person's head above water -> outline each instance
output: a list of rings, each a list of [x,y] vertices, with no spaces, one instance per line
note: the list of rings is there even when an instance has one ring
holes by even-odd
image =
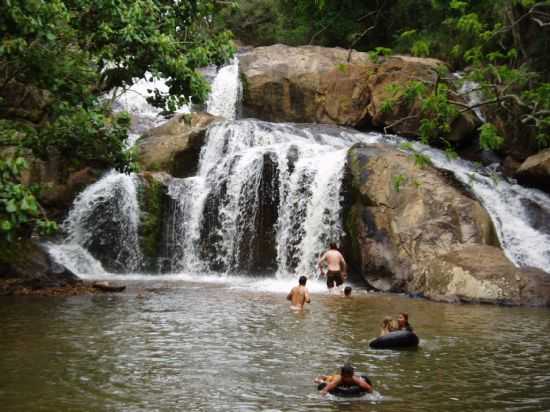
[[[334,242],[332,242],[329,244],[329,248],[334,250],[338,250],[338,247],[336,243]]]
[[[340,373],[342,377],[352,377],[354,374],[354,367],[349,364],[345,364],[345,365],[341,367],[341,373]]]
[[[400,327],[404,326],[408,324],[408,314],[406,313],[399,313],[398,319],[399,327]]]
[[[303,286],[305,286],[307,281],[307,277],[302,275],[303,276],[300,276],[299,280],[299,284]]]
[[[344,289],[344,295],[347,297],[351,296],[352,291],[352,287],[350,286],[346,286]]]
[[[386,328],[390,328],[392,323],[392,318],[388,316],[384,317],[382,325],[382,326]]]

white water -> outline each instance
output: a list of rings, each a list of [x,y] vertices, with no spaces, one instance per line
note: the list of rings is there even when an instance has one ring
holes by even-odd
[[[356,142],[399,145],[403,139],[374,133],[365,134],[341,128],[270,123],[250,120],[220,122],[210,128],[200,156],[199,170],[196,176],[184,179],[173,179],[167,188],[171,201],[169,215],[165,222],[166,257],[171,271],[176,280],[187,276],[197,280],[202,279],[197,273],[218,273],[206,278],[210,281],[226,281],[219,273],[231,273],[231,281],[239,285],[237,273],[254,271],[255,257],[262,234],[256,225],[266,210],[265,204],[273,204],[277,212],[272,234],[275,251],[273,271],[278,275],[274,278],[253,281],[255,287],[261,284],[271,290],[287,289],[290,274],[299,273],[315,277],[315,262],[330,240],[340,239],[343,234],[341,218],[340,193],[347,149]],[[465,160],[448,160],[442,152],[416,143],[415,148],[427,154],[436,166],[453,172],[458,180],[469,186],[491,215],[505,253],[517,266],[532,266],[547,270],[550,266],[550,228],[539,223],[550,217],[550,198],[544,193],[513,184]],[[139,269],[140,259],[137,236],[139,210],[136,193],[136,178],[113,173],[81,193],[65,225],[69,236],[64,244],[52,247],[52,256],[79,274],[89,274],[94,277],[111,276],[86,249],[92,241],[107,234],[89,218],[97,208],[117,198],[120,210],[104,219],[111,219],[120,240],[121,260],[127,263],[125,276]],[[232,120],[237,114],[237,99],[240,94],[237,63],[221,68],[214,82],[207,109]],[[140,117],[140,103],[128,103]],[[538,209],[539,216],[533,215],[533,209]]]
[[[254,224],[262,201],[261,185],[266,177],[263,173],[267,161],[273,164],[278,175],[270,187],[278,188],[278,218],[275,223],[276,265],[280,277],[295,271],[315,276],[315,263],[320,253],[330,241],[339,239],[342,235],[340,196],[342,178],[347,150],[353,143],[379,141],[381,136],[345,133],[340,129],[324,128],[314,132],[309,128],[283,124],[279,125],[251,120],[242,120],[214,125],[208,132],[207,143],[202,149],[198,175],[192,178],[175,180],[169,192],[177,204],[172,222],[181,246],[174,269],[204,271],[215,269],[230,272],[249,269],[252,261],[249,248],[253,249],[260,231]],[[215,256],[199,257],[198,243],[207,244],[215,250]],[[218,206],[209,210],[206,203],[209,196]],[[292,174],[289,170],[289,158],[293,159]],[[206,216],[213,215],[215,222],[208,222]],[[206,239],[200,234],[206,230],[209,234]]]
[[[138,269],[141,262],[141,254],[139,248],[138,230],[139,220],[139,207],[137,197],[136,176],[111,171],[100,180],[87,188],[77,197],[68,216],[63,224],[63,228],[67,235],[64,247],[59,251],[52,253],[56,256],[68,252],[74,258],[60,257],[60,261],[71,261],[76,273],[81,273],[91,270],[98,270],[99,265],[90,263],[91,254],[87,251],[93,248],[98,254],[109,252],[118,271],[134,271]]]
[[[239,81],[239,71],[237,57],[230,64],[221,68],[217,74],[211,86],[211,92],[208,99],[207,106],[207,112],[219,116],[223,117],[228,120],[233,120],[237,118],[238,107],[238,103],[240,99],[241,89],[241,84]]]
[[[453,73],[462,83],[458,91],[464,97],[466,101],[469,106],[474,106],[482,102],[483,96],[478,83],[470,80],[463,80],[465,74],[461,73]],[[472,109],[481,122],[486,122],[486,119],[481,110],[481,106],[477,106]]]

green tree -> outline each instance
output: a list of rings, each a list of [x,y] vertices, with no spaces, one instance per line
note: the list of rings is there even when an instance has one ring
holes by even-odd
[[[59,154],[72,161],[74,165],[91,162],[102,167],[114,167],[127,172],[131,166],[131,157],[125,150],[124,144],[129,124],[128,115],[113,115],[109,102],[103,97],[107,92],[129,88],[137,80],[146,75],[167,80],[168,93],[155,90],[151,103],[170,112],[185,103],[190,96],[199,102],[205,101],[209,86],[196,69],[212,63],[219,64],[228,59],[234,51],[229,32],[214,29],[211,18],[220,9],[216,0],[173,1],[169,0],[0,0],[0,140],[0,146],[15,145],[31,150],[35,156],[45,160],[53,153]],[[8,184],[12,176],[0,184]],[[6,209],[2,213],[12,213]]]

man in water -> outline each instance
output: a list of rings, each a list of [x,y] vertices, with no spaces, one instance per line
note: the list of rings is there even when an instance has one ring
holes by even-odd
[[[299,279],[299,285],[294,287],[287,296],[287,300],[291,300],[291,309],[298,310],[302,310],[305,303],[310,303],[310,299],[309,292],[305,286],[307,281],[307,276],[301,276]]]
[[[347,298],[351,297],[352,289],[352,287],[350,286],[346,286],[344,289],[344,297],[349,297]]]
[[[342,367],[339,375],[335,375],[331,376],[323,377],[322,381],[327,383],[321,391],[320,394],[323,396],[335,389],[339,386],[351,386],[355,385],[366,392],[372,392],[373,388],[366,380],[361,377],[354,374],[354,368],[350,365],[347,364]]]
[[[342,285],[347,276],[347,266],[344,258],[338,250],[336,243],[330,243],[330,249],[321,256],[319,263],[319,267],[321,276],[325,275],[323,268],[323,264],[326,263],[327,267],[326,278],[327,276],[327,286],[330,292],[334,286],[338,287]]]

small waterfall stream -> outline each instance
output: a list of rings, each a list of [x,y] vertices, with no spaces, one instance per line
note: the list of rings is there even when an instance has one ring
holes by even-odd
[[[206,144],[202,147],[197,175],[183,179],[173,178],[168,185],[168,204],[164,222],[163,271],[174,273],[205,272],[271,274],[284,278],[290,273],[314,274],[316,260],[331,239],[339,239],[343,233],[341,213],[341,188],[347,150],[357,142],[399,145],[405,140],[394,136],[385,136],[378,133],[362,133],[343,128],[321,125],[276,124],[249,119],[235,120],[238,116],[238,99],[240,92],[238,61],[218,70],[207,107],[210,112],[224,117],[228,120],[209,127]],[[64,225],[67,235],[64,243],[50,246],[51,255],[80,275],[93,275],[109,272],[128,273],[142,271],[142,260],[139,248],[139,206],[137,200],[137,177],[110,172],[101,180],[84,191],[77,199]],[[429,156],[437,167],[451,171],[485,206],[492,218],[505,253],[517,266],[532,266],[548,270],[550,261],[550,197],[540,191],[524,188],[497,176],[488,170],[463,160],[448,160],[442,151],[415,143],[415,148]],[[116,247],[107,249],[101,240],[115,240]],[[138,108],[140,104],[130,98],[123,105]],[[92,256],[101,257],[101,263]]]

